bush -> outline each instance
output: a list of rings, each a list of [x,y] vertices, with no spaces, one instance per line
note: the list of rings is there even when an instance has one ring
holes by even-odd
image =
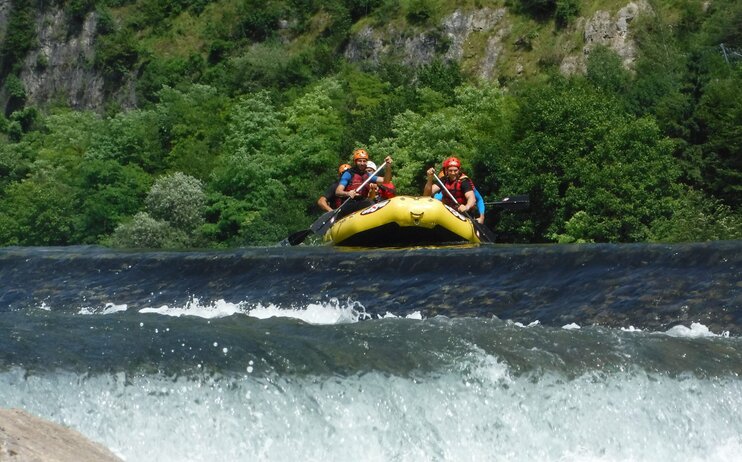
[[[729,240],[742,239],[742,214],[733,212],[731,208],[720,201],[706,195],[700,191],[688,190],[686,194],[675,203],[675,209],[673,215],[669,218],[658,220],[653,224],[651,240],[665,242],[690,242],[714,240]]]
[[[37,44],[35,19],[36,11],[36,7],[32,2],[18,1],[11,1],[12,5],[2,43],[0,46],[0,63],[2,63],[2,69],[0,69],[0,75],[5,75],[9,72],[20,67],[20,63],[30,50],[32,50]]]
[[[594,48],[591,52],[587,60],[587,79],[596,86],[601,89],[616,94],[622,94],[628,89],[630,80],[630,74],[623,66],[620,58],[617,53],[605,46],[601,45]]]
[[[184,248],[188,245],[189,239],[182,231],[174,229],[170,224],[163,220],[157,220],[153,218],[146,212],[139,212],[129,222],[119,225],[114,232],[107,244],[121,248],[148,248],[152,249],[165,248]]]
[[[574,17],[579,16],[579,0],[556,0],[555,17],[556,25],[559,27],[566,27]]]
[[[127,29],[121,29],[112,34],[99,37],[96,43],[96,52],[94,64],[97,69],[103,74],[106,79],[107,83],[120,84],[124,78],[133,68],[139,58],[139,54],[136,37],[133,32]]]
[[[206,200],[201,181],[180,172],[159,178],[152,187],[145,201],[147,209],[153,218],[167,222],[174,228],[189,235],[193,234],[204,221],[203,214]]]

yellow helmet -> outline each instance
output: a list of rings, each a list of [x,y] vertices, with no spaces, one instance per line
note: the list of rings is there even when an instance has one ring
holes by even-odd
[[[346,163],[340,165],[338,170],[338,174],[342,175],[345,171],[351,168],[351,165]]]

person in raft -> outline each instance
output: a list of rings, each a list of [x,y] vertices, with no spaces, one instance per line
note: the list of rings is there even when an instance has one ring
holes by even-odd
[[[441,180],[444,186],[451,194],[447,194],[442,190],[436,182],[434,185],[434,175],[436,175],[436,170],[433,166],[427,170],[427,181],[424,188],[423,196],[432,196],[440,191],[443,192],[441,199],[443,203],[463,213],[479,214],[476,208],[476,200],[474,192],[474,185],[470,178],[469,178],[461,172],[461,163],[459,159],[455,157],[449,157],[443,163],[443,170],[445,175]],[[452,201],[451,197],[452,195],[456,202]]]
[[[474,191],[476,202],[476,207],[478,212],[478,216],[476,218],[477,222],[484,225],[485,213],[486,209],[483,197],[482,197],[476,187],[474,187]],[[443,195],[443,191],[439,191],[433,195],[433,199],[442,200]],[[444,178],[445,174],[442,169],[438,174],[438,178]],[[462,175],[466,175],[463,172]]]
[[[396,188],[392,182],[386,182],[382,183],[373,183],[369,184],[369,199],[377,203],[383,200],[393,198],[396,194]],[[375,163],[369,160],[366,169],[367,173],[372,174],[376,171],[377,167]]]
[[[351,164],[344,163],[339,166],[338,171],[338,180],[331,184],[322,195],[318,198],[317,203],[318,205],[323,211],[328,212],[335,210],[341,205],[342,199],[335,194],[339,181],[340,176],[347,170],[351,168]]]
[[[336,189],[336,195],[343,199],[347,197],[352,198],[342,208],[338,213],[339,218],[374,204],[368,197],[369,193],[369,188],[368,184],[358,192],[355,190],[371,176],[366,170],[369,156],[365,149],[356,149],[353,153],[353,164],[351,168],[343,173]],[[375,176],[371,177],[370,183],[387,183],[391,182],[391,168],[392,158],[388,155],[385,160],[386,163],[384,177]]]

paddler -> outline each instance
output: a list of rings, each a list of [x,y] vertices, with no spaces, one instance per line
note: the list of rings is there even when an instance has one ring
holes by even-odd
[[[458,158],[453,156],[446,159],[443,163],[444,176],[441,181],[445,187],[451,194],[446,194],[444,191],[441,199],[443,203],[457,210],[462,213],[468,213],[477,214],[476,203],[476,198],[474,192],[474,185],[470,178],[469,178],[461,172],[461,163]],[[442,190],[436,182],[434,185],[434,175],[436,175],[436,169],[432,167],[427,170],[427,181],[424,188],[423,196],[432,196]],[[456,202],[452,201],[451,197],[452,195]]]
[[[396,193],[396,188],[392,182],[385,182],[380,184],[374,183],[369,184],[369,199],[375,202],[379,202],[383,200],[393,198]],[[368,160],[366,169],[367,173],[372,174],[376,171],[377,167],[374,161]]]
[[[318,206],[325,212],[329,212],[335,209],[341,205],[342,199],[336,195],[336,191],[339,181],[340,176],[347,170],[351,168],[351,164],[344,163],[339,166],[338,171],[338,180],[328,187],[326,191],[321,195],[317,201]]]
[[[369,158],[368,152],[362,148],[353,150],[353,164],[351,169],[345,171],[341,176],[338,187],[336,189],[336,195],[344,200],[351,197],[338,213],[339,218],[372,205],[374,203],[368,198],[369,192],[368,184],[358,192],[355,190],[370,178],[370,182],[378,184],[391,182],[391,178],[392,174],[391,169],[392,158],[388,155],[385,159],[385,168],[384,177],[374,176],[366,171]]]

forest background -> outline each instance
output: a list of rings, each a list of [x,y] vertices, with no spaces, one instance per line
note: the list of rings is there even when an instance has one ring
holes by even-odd
[[[394,181],[400,194],[421,194],[425,169],[453,154],[463,159],[465,170],[489,202],[513,194],[530,194],[531,209],[516,214],[489,209],[486,222],[502,242],[675,242],[742,238],[742,2],[731,0],[673,0],[641,2],[627,32],[634,54],[630,61],[609,45],[587,46],[586,21],[604,11],[613,14],[627,5],[613,0],[505,0],[501,1],[385,0],[1,0],[0,74],[4,112],[0,119],[0,246],[37,246],[87,244],[155,248],[214,248],[273,244],[313,222],[321,213],[314,203],[356,147],[366,147],[377,164],[388,154],[394,158]],[[41,98],[31,77],[60,67],[53,43],[78,43],[85,34],[92,40],[73,65],[65,63],[68,83],[74,74],[90,76],[75,93],[60,87]],[[444,25],[471,12],[496,17],[499,26],[465,36],[464,53],[450,57],[458,39]],[[400,44],[413,43],[416,38],[433,52],[411,60]],[[479,63],[487,46],[497,49],[496,60],[484,75]],[[53,41],[43,35],[53,21],[48,18],[62,18]],[[569,53],[578,56],[576,70],[564,69]],[[96,87],[102,96],[97,102],[88,98]]]

